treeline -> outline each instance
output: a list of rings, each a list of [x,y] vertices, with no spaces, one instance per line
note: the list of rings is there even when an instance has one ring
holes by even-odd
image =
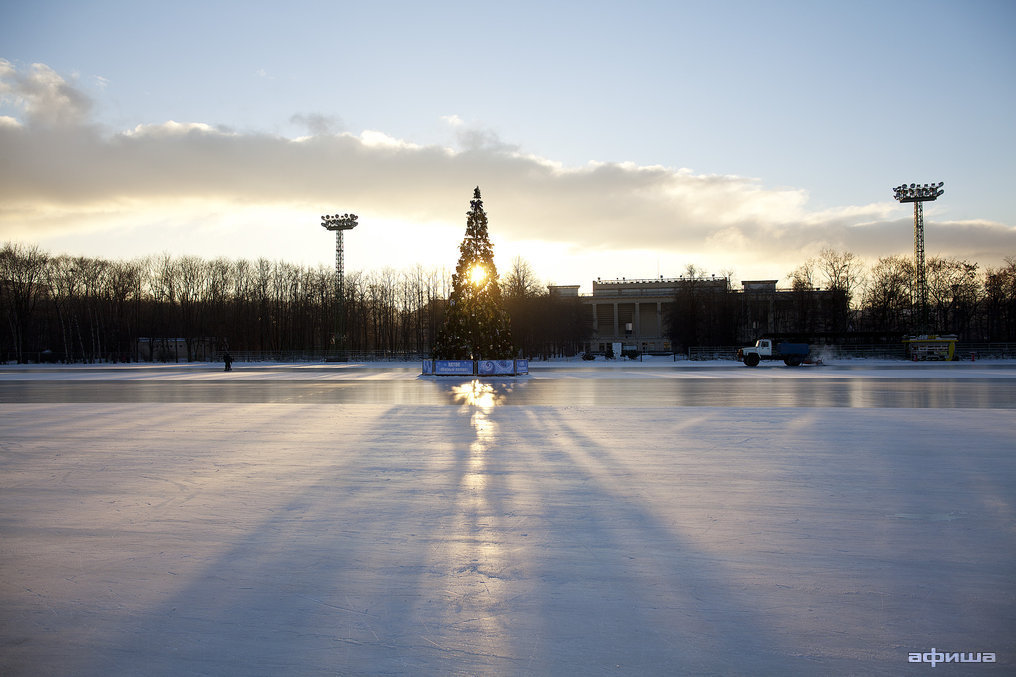
[[[323,356],[350,352],[383,355],[428,355],[442,321],[451,284],[449,272],[416,267],[407,271],[386,270],[348,274],[343,285],[345,304],[341,303],[335,270],[321,266],[314,268],[263,259],[255,261],[162,256],[123,260],[51,255],[35,246],[6,242],[0,250],[0,315],[7,326],[0,333],[0,358],[9,361],[129,361],[138,359],[139,339],[183,339],[187,358],[207,359],[209,351],[289,353]],[[915,329],[914,260],[905,256],[885,256],[867,267],[851,253],[827,250],[790,272],[790,295],[775,307],[778,332],[902,334]],[[964,260],[932,257],[927,262],[930,326],[934,331],[957,334],[964,341],[1016,341],[1016,257],[1008,257],[1002,266],[984,268]],[[518,259],[499,277],[515,343],[527,357],[577,354],[591,338],[591,314],[580,298],[550,295],[524,259]],[[770,304],[750,303],[750,293],[698,293],[692,284],[670,304],[668,315],[675,346],[739,344],[762,329]],[[685,279],[702,275],[690,266]]]
[[[826,249],[816,258],[808,261],[790,274],[792,289],[797,290],[818,286],[843,292],[848,308],[848,329],[852,331],[891,334],[912,332],[920,325],[919,310],[915,301],[916,269],[913,257],[899,255],[883,256],[867,267],[853,253]],[[1016,257],[1008,256],[1001,266],[982,268],[975,262],[949,257],[929,257],[926,263],[926,281],[928,293],[927,326],[932,332],[956,334],[963,341],[1016,341]]]
[[[419,266],[408,271],[357,272],[345,276],[341,302],[336,271],[322,266],[314,268],[263,259],[256,261],[163,256],[124,260],[49,255],[38,247],[6,242],[0,250],[0,312],[7,326],[0,334],[0,356],[7,361],[130,361],[138,359],[139,339],[184,339],[187,359],[205,358],[217,351],[335,355],[351,352],[379,355],[427,355],[442,321],[451,278],[444,270],[428,270]],[[519,344],[528,355],[559,351],[582,330],[577,305],[553,299],[537,284],[527,264],[520,260],[502,279]]]
[[[928,296],[928,326],[944,333],[955,333],[963,341],[1016,341],[1016,257],[1005,257],[1003,266],[980,269],[979,264],[953,258],[933,257],[928,259],[926,269]],[[916,268],[912,257],[890,256],[878,259],[867,272],[862,289],[859,322],[862,327],[897,332],[907,331],[914,313],[912,300]]]
[[[960,340],[971,342],[1016,342],[1016,257],[1006,257],[1002,266],[981,269],[977,263],[946,257],[930,257],[925,265],[928,297],[926,322],[922,319],[919,306],[915,301],[915,264],[911,257],[899,255],[881,257],[868,267],[852,253],[827,249],[789,273],[789,285],[772,295],[732,289],[728,277],[707,280],[691,265],[667,315],[672,342],[680,350],[691,346],[740,344],[768,333],[854,342],[896,340],[902,335],[922,332],[956,334]]]

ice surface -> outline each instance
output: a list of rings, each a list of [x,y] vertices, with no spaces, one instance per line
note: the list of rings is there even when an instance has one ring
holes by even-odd
[[[447,404],[65,403],[0,404],[0,675],[428,675],[432,674],[547,675],[873,675],[925,674],[931,666],[907,663],[911,651],[996,652],[997,665],[935,666],[933,674],[1005,674],[1016,664],[1016,424],[1011,410],[992,408],[653,407],[558,404],[504,406],[490,384],[461,382]],[[175,369],[156,376],[127,368],[92,378],[219,379],[210,371]],[[280,379],[321,378],[321,372],[279,366],[261,374]],[[362,368],[357,379],[417,378],[407,373]],[[557,370],[531,378],[595,378],[580,370]],[[779,368],[774,378],[812,378],[809,372]],[[639,378],[681,378],[648,372]]]

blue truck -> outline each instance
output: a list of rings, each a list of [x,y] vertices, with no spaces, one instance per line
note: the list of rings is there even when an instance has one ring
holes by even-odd
[[[743,362],[746,366],[753,367],[757,366],[761,360],[783,360],[787,366],[800,366],[808,357],[810,350],[809,344],[784,342],[776,344],[770,339],[759,339],[753,347],[739,348],[737,352],[737,359]]]

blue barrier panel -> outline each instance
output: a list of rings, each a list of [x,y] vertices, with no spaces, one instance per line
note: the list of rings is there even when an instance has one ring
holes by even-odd
[[[474,362],[470,360],[436,360],[434,363],[434,374],[439,375],[474,375]]]
[[[422,375],[448,376],[498,376],[529,375],[529,361],[524,359],[518,360],[423,360],[422,365]]]
[[[515,365],[513,360],[479,360],[477,371],[478,375],[511,375],[515,374]]]

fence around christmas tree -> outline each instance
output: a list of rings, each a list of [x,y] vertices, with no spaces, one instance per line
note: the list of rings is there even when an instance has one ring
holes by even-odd
[[[429,376],[476,376],[480,377],[529,375],[529,359],[501,360],[450,360],[430,359],[423,361],[422,374]]]

